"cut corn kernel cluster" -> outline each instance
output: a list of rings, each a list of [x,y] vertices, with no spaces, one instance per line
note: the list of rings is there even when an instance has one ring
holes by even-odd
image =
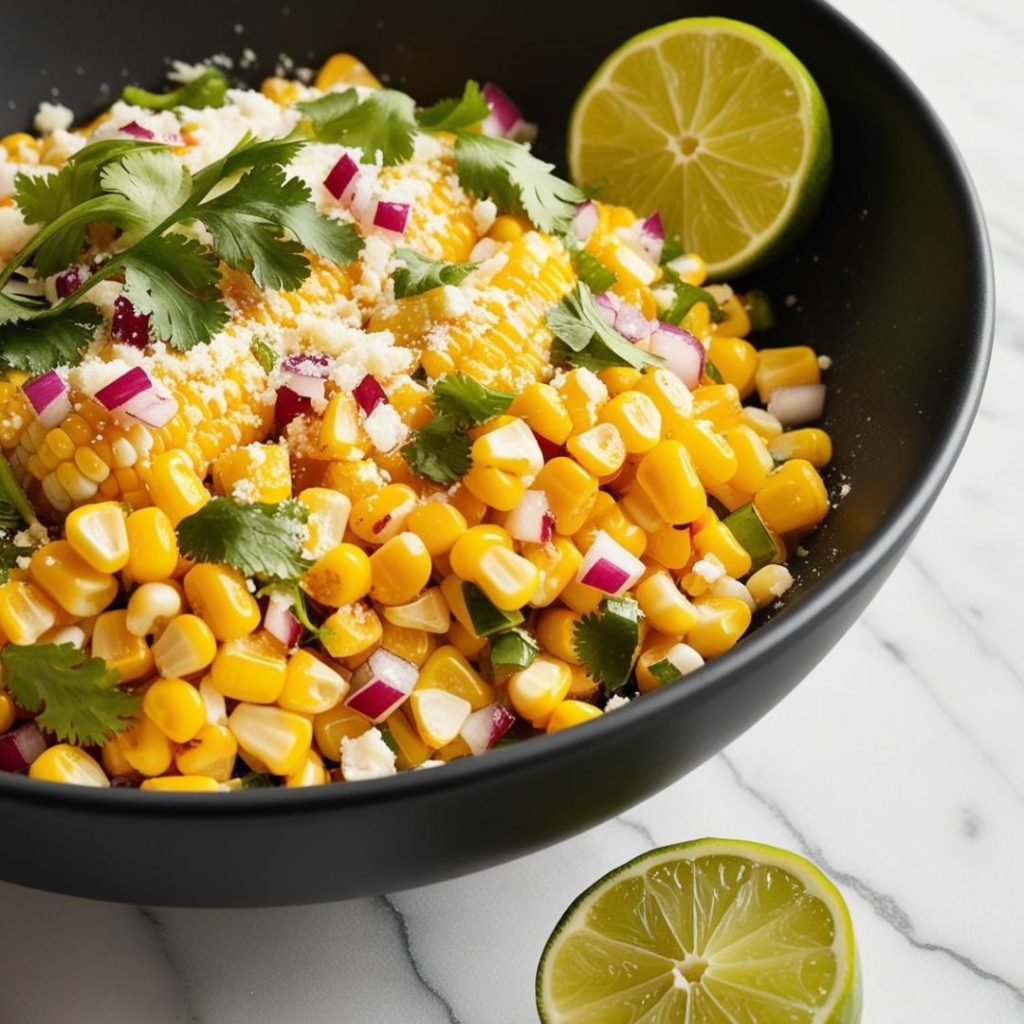
[[[125,785],[160,792],[220,792],[260,779],[290,787],[360,780],[481,753],[508,739],[571,728],[614,707],[578,637],[611,598],[636,603],[640,623],[628,687],[643,694],[673,681],[733,648],[755,617],[793,586],[786,552],[828,514],[829,498],[820,474],[833,455],[829,434],[812,425],[789,429],[763,408],[778,390],[821,385],[820,358],[803,345],[757,351],[745,305],[725,286],[708,286],[714,299],[693,304],[681,324],[707,352],[704,374],[687,383],[665,366],[554,369],[546,315],[576,284],[573,259],[564,241],[463,192],[454,171],[451,140],[441,135],[407,163],[365,171],[380,194],[410,198],[404,244],[434,258],[479,265],[463,282],[394,298],[394,236],[360,222],[367,244],[358,262],[342,269],[312,258],[312,275],[294,293],[266,292],[229,270],[221,283],[233,320],[208,349],[185,355],[149,345],[141,357],[177,410],[159,429],[105,406],[96,397],[126,355],[108,322],[80,367],[66,374],[66,415],[38,417],[17,373],[0,382],[0,445],[43,522],[55,529],[0,582],[0,645],[70,643],[104,662],[139,699],[138,720],[96,750],[53,741],[27,767],[34,778],[94,786]],[[176,528],[214,495],[247,504],[295,501],[307,515],[300,550],[308,565],[287,601],[229,564],[183,558]],[[446,489],[412,471],[399,447],[432,418],[430,382],[457,371],[510,395],[506,410],[467,431],[471,468]],[[664,308],[665,271],[636,240],[639,220],[627,209],[594,203],[595,223],[581,246],[615,276],[611,296],[649,319]],[[320,70],[316,89],[380,85],[358,59],[340,53]],[[263,84],[264,102],[285,108],[311,94],[306,87],[276,77]],[[2,140],[8,161],[38,161],[38,141],[26,136]],[[703,262],[691,254],[672,261],[675,275],[696,287],[704,284]],[[0,683],[0,735],[21,725],[21,712]],[[253,341],[275,354],[269,370]],[[330,208],[343,219],[356,216],[340,203]]]

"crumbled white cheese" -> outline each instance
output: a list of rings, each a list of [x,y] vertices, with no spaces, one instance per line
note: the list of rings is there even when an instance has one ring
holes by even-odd
[[[608,712],[625,706],[630,703],[630,698],[626,696],[615,694],[606,701],[603,711]]]
[[[73,112],[67,107],[61,104],[54,104],[44,101],[40,105],[33,121],[35,129],[42,134],[50,134],[58,130],[67,130],[73,124],[74,118]]]
[[[200,63],[191,64],[180,60],[174,60],[167,75],[168,80],[182,84],[187,84],[200,78],[207,70],[207,65]]]
[[[383,777],[396,773],[396,755],[386,744],[379,729],[373,728],[356,738],[342,737],[340,753],[342,775],[346,781],[357,781]]]
[[[0,263],[7,262],[27,242],[39,231],[39,225],[27,225],[19,209],[13,206],[1,206],[0,211]]]
[[[693,572],[700,577],[709,585],[713,584],[725,575],[725,570],[721,561],[715,556],[710,554],[704,558],[698,560],[693,566]]]
[[[851,485],[848,483],[843,483],[840,489],[839,494],[842,499],[848,496],[852,489]]]
[[[50,537],[47,528],[36,519],[24,529],[15,534],[13,542],[16,546],[33,548],[41,546],[49,542]]]
[[[833,360],[828,355],[819,355],[817,360],[820,370],[827,371],[833,364]]]
[[[497,215],[497,205],[490,199],[480,199],[473,205],[473,218],[478,235],[485,235],[493,225]]]
[[[365,419],[363,426],[375,448],[382,453],[390,452],[400,445],[406,438],[408,434],[408,429],[392,405],[381,402]]]

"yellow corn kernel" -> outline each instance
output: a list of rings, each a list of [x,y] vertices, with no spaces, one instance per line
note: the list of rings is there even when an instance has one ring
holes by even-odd
[[[637,470],[637,482],[656,509],[661,518],[670,525],[680,525],[691,522],[700,516],[707,507],[707,497],[698,477],[688,449],[679,440],[666,440],[660,442],[643,456]]]
[[[382,609],[385,620],[399,627],[427,632],[433,634],[445,634],[451,625],[451,615],[447,604],[439,588],[432,587],[425,590],[413,601],[405,604],[386,607]]]
[[[601,716],[602,710],[593,705],[579,700],[567,699],[558,704],[549,718],[546,728],[547,733],[554,733]]]
[[[221,791],[221,784],[212,777],[200,775],[172,775],[145,779],[140,785],[140,790],[159,792],[185,792],[196,793],[217,792]]]
[[[599,419],[616,427],[628,454],[637,455],[649,451],[660,440],[662,428],[662,416],[655,401],[647,394],[639,390],[632,390],[618,395],[603,406],[599,414]]]
[[[501,417],[471,432],[475,438],[472,443],[471,454],[474,465],[501,470],[514,475],[532,479],[543,465],[543,455],[534,434],[522,418],[511,417]]]
[[[243,447],[235,448],[224,453],[214,461],[212,469],[214,482],[220,494],[232,496],[239,487],[239,496],[247,502],[277,503],[292,497],[292,480],[287,445],[254,443]]]
[[[527,488],[527,483],[523,478],[509,472],[491,467],[475,465],[462,477],[462,484],[480,501],[493,508],[503,511],[509,511],[519,504]]]
[[[568,607],[581,614],[585,614],[595,610],[605,596],[604,592],[588,585],[571,580],[563,589],[560,595],[561,601]]]
[[[694,548],[702,559],[711,555],[715,556],[723,566],[727,575],[737,579],[747,574],[751,566],[751,556],[736,539],[729,527],[716,518],[699,529],[694,528],[693,539]]]
[[[775,390],[782,387],[806,385],[820,383],[820,367],[814,350],[805,345],[773,349],[764,349],[759,352],[755,381],[761,403],[766,405]]]
[[[705,659],[716,657],[732,648],[749,627],[752,617],[751,609],[744,601],[729,597],[701,596],[694,602],[698,615],[698,621],[685,636],[686,643],[693,648]]]
[[[338,459],[347,460],[361,458],[366,452],[367,440],[360,426],[358,408],[352,395],[346,391],[338,391],[330,399],[321,419],[319,435],[320,456],[327,459]]]
[[[700,339],[705,343],[709,340],[711,323],[710,318],[710,308],[706,302],[696,302],[684,317],[679,326]]]
[[[310,748],[312,740],[312,724],[308,718],[293,712],[263,704],[239,703],[229,717],[228,726],[238,743],[240,749],[261,762],[275,775],[286,776],[296,769]]]
[[[416,690],[435,688],[444,690],[467,701],[472,710],[478,710],[493,702],[495,697],[493,688],[481,678],[464,655],[452,646],[444,646],[437,649],[422,667],[416,686]]]
[[[463,579],[475,581],[481,561],[485,553],[495,546],[499,546],[511,551],[513,547],[512,539],[503,528],[493,524],[486,524],[473,527],[467,530],[459,537],[449,553],[449,558],[452,570]]]
[[[678,637],[685,635],[697,622],[698,616],[692,604],[681,592],[668,572],[658,571],[649,576],[638,585],[636,592],[636,598],[646,618],[654,628],[669,636]]]
[[[12,643],[19,645],[35,644],[43,634],[55,626],[57,619],[57,609],[44,592],[28,581],[10,579],[0,586],[0,632]]]
[[[260,633],[241,637],[222,644],[211,665],[210,678],[215,688],[226,697],[257,704],[270,704],[278,699],[285,685],[287,663],[283,645],[268,633]]]
[[[310,749],[296,768],[285,777],[284,786],[288,788],[296,788],[309,786],[324,785],[330,780],[320,755]]]
[[[555,519],[556,532],[570,536],[578,531],[583,525],[595,500],[598,489],[598,479],[572,459],[564,457],[556,457],[545,464],[534,483],[534,489],[543,490]]]
[[[163,731],[144,714],[130,729],[119,735],[121,750],[124,758],[137,773],[148,777],[164,775],[172,763],[174,750],[172,743]]]
[[[302,589],[317,602],[332,608],[339,608],[363,598],[370,590],[372,574],[370,559],[363,550],[355,545],[342,542],[320,557],[304,575],[301,582]]]
[[[624,463],[627,454],[625,446],[617,428],[612,423],[600,423],[595,426],[571,437],[567,443],[567,451],[584,468],[596,476],[601,477],[608,476],[618,471]]]
[[[381,646],[417,667],[422,666],[436,648],[437,641],[434,635],[418,629],[413,629],[395,625],[385,619],[382,623]]]
[[[704,284],[707,278],[707,270],[705,262],[700,256],[694,253],[686,253],[672,260],[671,266],[683,281],[698,287]]]
[[[277,699],[277,704],[287,710],[314,715],[326,711],[338,704],[347,694],[349,687],[348,681],[342,674],[306,649],[299,648],[288,657],[284,685]]]
[[[663,524],[654,533],[648,534],[648,544],[645,552],[647,556],[666,568],[672,570],[682,569],[689,563],[692,549],[692,539],[690,530],[686,527],[675,527]]]
[[[481,524],[489,511],[487,504],[476,497],[464,486],[460,482],[449,494],[449,501],[465,519],[469,527]]]
[[[777,418],[763,409],[753,406],[745,406],[739,418],[739,423],[752,429],[769,445],[772,440],[783,432],[783,426]]]
[[[737,295],[733,294],[719,301],[719,308],[726,318],[714,325],[714,329],[720,333],[729,337],[744,338],[749,334],[752,328],[750,318],[746,308],[741,299]]]
[[[448,631],[447,641],[467,658],[478,659],[486,647],[488,642],[486,638],[478,636],[459,621],[455,620]]]
[[[456,540],[467,530],[468,526],[465,516],[453,505],[439,501],[429,501],[416,507],[410,512],[406,521],[406,528],[418,536],[424,543],[428,552],[432,558],[449,553]]]
[[[298,493],[297,499],[308,511],[307,534],[302,553],[306,558],[317,559],[343,541],[353,503],[348,497],[338,491],[323,487],[309,487]]]
[[[781,433],[769,441],[768,448],[771,457],[781,462],[796,458],[806,460],[817,469],[824,468],[832,458],[832,444],[830,436],[824,431],[818,428],[802,428]]]
[[[774,466],[774,460],[768,447],[760,436],[748,426],[738,425],[725,431],[725,439],[736,456],[738,468],[728,482],[733,487],[744,493],[754,493],[761,488]]]
[[[183,775],[201,775],[210,777],[221,783],[228,781],[232,775],[238,748],[234,736],[224,724],[206,724],[201,727],[193,737],[178,748],[174,756],[175,767]]]
[[[536,637],[542,648],[550,654],[570,664],[580,664],[575,651],[574,626],[582,618],[579,614],[567,608],[555,608],[544,611],[537,620]]]
[[[123,776],[135,776],[135,771],[129,762],[125,759],[119,735],[113,735],[105,742],[100,753],[100,761],[104,770],[109,777]]]
[[[269,99],[281,106],[289,106],[301,97],[301,86],[294,81],[275,76],[271,76],[263,80],[260,85],[260,92]]]
[[[451,692],[436,687],[416,688],[409,698],[408,707],[417,732],[427,746],[433,749],[441,748],[456,739],[462,726],[472,710],[469,701]]]
[[[383,544],[404,529],[407,518],[417,504],[417,493],[409,486],[402,484],[390,484],[354,502],[348,528],[361,540],[374,545]]]
[[[770,474],[761,490],[754,497],[755,507],[768,527],[777,533],[784,534],[812,527],[824,519],[829,510],[829,498],[822,479],[812,464],[805,459],[792,459]]]
[[[351,86],[363,86],[376,89],[382,88],[381,83],[359,59],[348,53],[339,53],[333,55],[326,61],[317,74],[314,83],[317,89],[326,92],[340,85]]]
[[[313,727],[316,747],[322,756],[334,761],[340,761],[340,745],[343,737],[355,739],[373,727],[373,722],[343,702],[330,709],[316,715],[313,721]]]
[[[157,456],[152,460],[149,490],[154,504],[165,512],[175,527],[183,519],[202,508],[211,499],[209,494],[193,467],[192,462],[186,452],[180,449],[172,449]]]
[[[603,530],[631,554],[638,558],[642,556],[647,548],[648,538],[644,530],[625,515],[620,505],[612,502],[609,508],[574,536],[574,541],[581,550],[587,550],[598,532]]]
[[[169,678],[187,677],[201,671],[211,664],[217,651],[216,640],[209,626],[197,615],[185,613],[171,619],[160,636],[153,644],[152,651],[158,672],[163,676]]]
[[[144,713],[169,739],[178,744],[186,743],[194,738],[205,725],[205,707],[198,690],[194,685],[181,679],[165,678],[157,680],[149,686],[143,698],[142,708]]]
[[[125,576],[140,583],[164,580],[171,577],[178,565],[179,553],[174,526],[167,514],[158,507],[147,507],[133,512],[128,516],[126,525],[129,542],[129,558],[125,568]]]
[[[586,701],[596,696],[600,688],[600,684],[590,676],[585,668],[579,665],[571,665],[572,681],[567,695],[569,699]]]
[[[566,696],[572,682],[572,676],[569,666],[563,661],[541,655],[528,667],[510,677],[507,688],[509,699],[518,714],[533,723],[536,728],[544,728],[556,707]]]
[[[428,583],[432,570],[431,556],[419,535],[406,530],[392,538],[377,549],[369,559],[371,577],[370,596],[375,602],[385,605],[399,605],[411,601]],[[346,603],[357,598],[362,594],[350,597]]]
[[[593,372],[584,368],[577,368],[564,375],[556,389],[561,397],[572,423],[573,430],[577,432],[588,429],[597,423],[600,410],[608,399],[607,389]]]
[[[711,340],[707,355],[726,384],[734,386],[737,390],[741,399],[747,398],[755,390],[755,378],[758,362],[758,354],[754,346],[741,337],[733,337],[715,334]]]
[[[80,748],[66,744],[58,744],[45,750],[34,760],[29,769],[29,776],[34,779],[80,785],[102,787],[109,786],[109,781],[101,766],[85,751]]]
[[[494,545],[481,556],[474,581],[496,607],[505,611],[517,610],[527,604],[536,593],[540,580],[539,571],[531,561],[500,545]]]
[[[521,238],[525,230],[529,230],[531,226],[524,218],[512,215],[503,214],[496,217],[488,233],[489,237],[500,242],[511,242]]]
[[[382,635],[382,626],[379,618],[373,610],[362,603],[357,602],[338,608],[323,624],[323,645],[331,656],[337,658],[347,658],[363,653],[378,644]]]
[[[13,163],[32,164],[38,163],[40,141],[27,133],[23,132],[16,132],[4,136],[0,141],[0,145],[6,152],[8,160]]]
[[[204,620],[216,638],[222,641],[230,641],[253,632],[260,624],[259,606],[247,587],[245,579],[237,570],[228,566],[210,563],[200,563],[191,568],[184,577],[184,589],[192,610]]]
[[[127,565],[129,557],[129,541],[124,510],[118,502],[101,502],[80,506],[69,513],[65,521],[65,537],[74,550],[96,571],[111,574],[119,571]]]
[[[14,702],[10,695],[4,692],[0,691],[0,734],[6,732],[12,725],[16,718],[16,711]]]
[[[565,443],[573,429],[573,422],[560,395],[551,385],[538,382],[530,383],[516,395],[509,409],[511,414],[522,418],[534,432],[553,444],[560,445]]]
[[[693,393],[693,418],[709,420],[717,430],[723,430],[734,424],[742,413],[742,407],[738,390],[732,384],[709,384],[698,387]]]
[[[737,488],[728,483],[710,484],[707,487],[708,494],[713,497],[729,511],[734,511],[752,500],[752,495]]]
[[[651,667],[660,662],[668,660],[680,677],[704,665],[703,657],[691,647],[674,639],[663,639],[659,637],[648,643],[638,658],[636,665],[636,676],[639,693],[644,694],[649,693],[666,685],[666,681],[651,673]]]
[[[682,417],[689,417],[692,413],[693,399],[690,391],[674,373],[665,369],[655,368],[644,373],[634,389],[651,400],[661,415],[663,432],[669,422]]]
[[[792,587],[794,580],[791,572],[785,565],[775,564],[769,564],[754,572],[746,582],[747,589],[757,608],[762,609],[773,603]]]
[[[36,550],[30,558],[29,575],[33,582],[70,615],[84,618],[95,615],[107,607],[118,593],[118,582],[112,575],[95,570],[76,552],[65,539],[51,542]]]
[[[610,367],[599,372],[598,377],[607,389],[610,395],[616,396],[633,389],[642,377],[642,371],[629,367]]]
[[[553,603],[573,580],[582,561],[582,554],[574,543],[568,538],[557,535],[547,545],[531,544],[523,545],[523,555],[538,569],[539,579],[535,592],[529,602],[532,607],[539,608],[546,607]]]
[[[396,765],[399,770],[409,770],[430,758],[430,749],[423,741],[407,716],[405,707],[396,709],[384,722],[398,747]]]
[[[128,612],[124,609],[101,613],[96,619],[91,640],[91,654],[104,660],[109,668],[117,672],[123,684],[146,679],[153,671],[154,659],[144,637],[132,633],[127,627]]]
[[[709,420],[683,420],[674,431],[676,439],[684,444],[689,454],[697,476],[703,485],[708,486],[727,482],[732,478],[738,467],[737,457],[723,436],[718,433]]]
[[[353,503],[372,494],[385,486],[376,462],[364,459],[357,459],[350,461],[336,461],[329,464],[324,473],[323,486],[337,491],[345,495]]]
[[[165,582],[151,582],[141,584],[130,596],[127,604],[125,625],[129,633],[137,637],[142,637],[158,634],[170,619],[181,613],[183,606],[181,590],[178,584]]]

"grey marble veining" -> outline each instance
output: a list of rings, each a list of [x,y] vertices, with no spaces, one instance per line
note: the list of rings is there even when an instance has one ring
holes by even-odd
[[[1017,455],[1024,429],[1024,204],[1020,197],[1024,147],[1024,6],[1017,0],[842,0],[839,6],[893,54],[933,102],[966,156],[990,220],[999,294],[996,352],[981,412],[963,457],[911,551],[864,617],[805,683],[753,730],[695,773],[606,825],[541,853],[464,879],[388,897],[312,907],[237,911],[192,911],[122,907],[71,899],[0,885],[0,1024],[357,1024],[520,1024],[533,1020],[533,975],[544,941],[566,905],[598,875],[647,848],[699,835],[742,836],[785,845],[813,857],[834,876],[849,901],[859,936],[870,1024],[1005,1024],[1024,1020],[1024,812],[1024,632],[1019,623],[1021,558],[1008,547],[1019,533],[1024,489]]]

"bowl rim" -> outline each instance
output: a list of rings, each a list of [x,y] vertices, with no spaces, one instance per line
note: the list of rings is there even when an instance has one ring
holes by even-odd
[[[36,780],[19,774],[0,772],[0,800],[39,807],[172,820],[176,818],[219,819],[282,817],[392,803],[475,787],[495,775],[571,761],[582,745],[598,746],[612,737],[644,732],[651,718],[665,714],[672,705],[699,703],[713,691],[739,682],[747,671],[774,648],[785,644],[825,618],[846,592],[867,585],[874,574],[911,537],[940,492],[965,443],[978,409],[993,348],[995,298],[993,260],[982,206],[964,160],[950,134],[928,100],[900,65],[858,25],[824,0],[806,0],[855,39],[898,83],[911,99],[926,130],[945,155],[952,182],[969,222],[971,247],[968,262],[978,285],[976,290],[978,309],[969,366],[952,417],[945,420],[933,458],[897,503],[890,507],[859,550],[835,566],[797,605],[689,678],[588,723],[586,729],[570,729],[488,752],[486,757],[458,758],[439,771],[406,771],[372,781],[372,785],[329,785],[286,790],[282,787],[213,794],[164,793],[125,788],[97,788]]]

